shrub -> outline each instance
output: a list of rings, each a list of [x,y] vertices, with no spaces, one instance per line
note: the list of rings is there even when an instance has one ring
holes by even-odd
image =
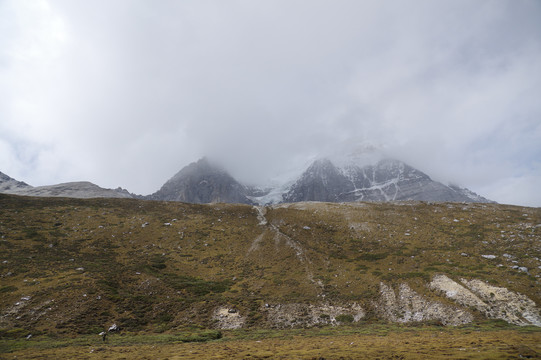
[[[24,329],[20,328],[15,328],[13,329],[0,329],[0,338],[19,338],[24,337],[28,335],[28,331]]]
[[[13,292],[17,290],[18,288],[16,286],[8,285],[10,286],[6,286],[0,287],[0,293],[4,293]]]
[[[354,321],[354,317],[352,315],[348,314],[342,314],[335,317],[336,321],[343,323],[351,323]]]
[[[359,260],[374,261],[380,260],[386,258],[388,255],[388,253],[367,253],[360,255],[358,258]]]
[[[164,263],[153,263],[150,265],[154,268],[158,269],[162,270],[160,269],[164,269],[166,268],[166,264]]]

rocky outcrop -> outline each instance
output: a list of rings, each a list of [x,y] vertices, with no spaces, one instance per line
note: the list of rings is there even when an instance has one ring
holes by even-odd
[[[399,284],[398,296],[391,286],[381,283],[380,286],[380,300],[375,305],[376,312],[383,318],[392,322],[399,322],[403,323],[414,322],[439,321],[444,325],[452,325],[454,326],[468,323],[472,321],[473,317],[470,313],[457,307],[452,307],[436,301],[430,301],[413,290],[405,283]]]
[[[488,319],[500,319],[515,325],[530,325],[541,326],[541,318],[539,310],[534,302],[526,296],[511,291],[505,288],[492,286],[480,280],[461,280],[462,285],[443,275],[436,275],[426,286],[430,292],[423,295],[415,291],[406,283],[400,283],[397,288],[381,282],[379,296],[375,299],[366,299],[369,307],[376,318],[399,323],[412,323],[437,322],[447,326],[456,326],[474,322],[474,317],[471,311],[478,311]],[[289,328],[304,328],[328,325],[334,326],[358,322],[366,318],[367,312],[360,304],[344,302],[333,303],[327,302],[309,303],[267,303],[261,306],[257,315],[268,327],[280,329]],[[211,319],[217,329],[236,329],[246,327],[249,322],[246,315],[240,310],[226,306],[219,306],[212,312]],[[440,295],[448,299],[439,298]],[[454,301],[455,305],[447,299]]]
[[[310,327],[318,325],[336,325],[357,322],[365,317],[365,312],[361,306],[355,303],[345,304],[326,304],[324,303],[314,304],[288,303],[286,304],[266,304],[262,310],[271,326],[275,328]]]
[[[472,280],[461,279],[463,286],[444,275],[436,275],[429,286],[433,289],[440,291],[447,297],[457,302],[458,304],[474,308],[483,314],[488,318],[495,319],[501,319],[513,324],[520,325],[532,325],[541,326],[541,315],[534,302],[524,295],[512,292],[505,288],[492,286],[482,281],[474,279]]]
[[[365,317],[366,313],[362,307],[356,303],[342,304],[336,304],[320,303],[314,304],[292,303],[284,303],[282,304],[265,304],[260,308],[259,313],[265,320],[269,327],[278,329],[291,328],[305,328],[323,325],[338,325],[358,322]],[[214,323],[214,327],[220,329],[234,329],[243,328],[246,323],[246,317],[237,309],[225,306],[219,306],[214,311],[212,315],[212,319]]]
[[[240,314],[236,309],[222,306],[215,309],[212,318],[215,322],[215,327],[219,329],[238,329],[243,327],[246,321],[245,317]]]

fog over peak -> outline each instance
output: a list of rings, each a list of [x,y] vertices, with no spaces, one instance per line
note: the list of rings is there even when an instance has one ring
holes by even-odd
[[[106,187],[123,187],[140,194],[151,194],[182,167],[204,156],[215,159],[243,182],[261,183],[300,172],[318,157],[341,158],[370,145],[423,171],[436,180],[455,183],[502,203],[541,206],[541,101],[541,2],[534,0],[352,1],[175,1],[149,1],[7,0],[0,2],[0,171],[35,186],[84,179]]]

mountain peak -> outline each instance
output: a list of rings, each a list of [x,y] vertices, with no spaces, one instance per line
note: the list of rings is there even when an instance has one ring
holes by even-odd
[[[217,202],[234,203],[247,203],[252,204],[251,200],[247,198],[248,190],[220,166],[215,164],[206,157],[204,157],[199,160],[190,164],[182,169],[163,185],[161,189],[146,198],[157,200],[179,201],[193,203],[213,203]]]
[[[308,168],[305,173],[311,173],[315,175],[325,175],[329,173],[336,172],[338,171],[337,168],[329,159],[325,158],[321,158],[314,161]]]
[[[226,173],[226,171],[220,167],[210,162],[207,157],[203,157],[197,161],[193,162],[181,169],[178,173],[174,175],[172,179],[180,178],[186,176],[209,174]]]
[[[283,202],[315,201],[336,202],[341,193],[353,190],[352,184],[347,180],[340,171],[329,159],[323,158],[313,162],[283,197]]]

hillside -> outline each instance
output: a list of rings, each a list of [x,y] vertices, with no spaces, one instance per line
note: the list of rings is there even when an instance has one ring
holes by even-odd
[[[222,329],[244,327],[281,328],[380,321],[401,322],[425,322],[457,325],[487,318],[501,319],[519,325],[533,324],[541,326],[539,280],[541,273],[541,209],[490,204],[426,203],[300,203],[260,207],[226,204],[204,205],[124,199],[90,199],[34,198],[0,194],[0,330],[3,334],[21,332],[58,334],[97,333],[114,323],[126,330],[162,332],[191,325]]]

